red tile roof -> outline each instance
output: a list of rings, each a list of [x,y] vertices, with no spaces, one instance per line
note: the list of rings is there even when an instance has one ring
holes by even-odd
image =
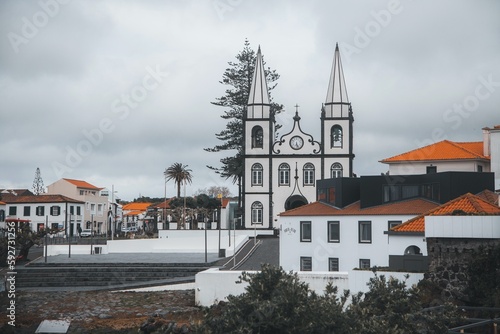
[[[8,197],[10,198],[4,200],[7,204],[20,203],[67,203],[65,202],[72,203],[86,203],[79,200],[73,199],[63,195],[57,194],[41,194],[39,195],[17,196]]]
[[[74,185],[79,188],[87,189],[98,190],[104,189],[105,188],[100,188],[93,185],[87,182],[82,180],[78,180],[72,179],[62,178],[68,182],[72,183]]]
[[[447,140],[442,141],[401,154],[381,160],[380,162],[387,163],[413,161],[425,161],[448,160],[467,160],[474,159],[489,160],[489,157],[483,155],[483,142],[454,142]]]
[[[429,211],[411,219],[404,223],[392,228],[392,231],[399,232],[425,232],[425,216],[446,215],[452,215],[454,211],[458,211],[459,210],[469,214],[485,214],[500,215],[500,208],[478,196],[468,193],[435,208]]]
[[[342,209],[334,207],[322,202],[315,202],[290,210],[281,213],[280,216],[328,216],[351,215],[417,215],[427,211],[439,205],[436,203],[425,199],[418,198],[414,199],[390,203],[361,209],[359,201],[352,204]]]

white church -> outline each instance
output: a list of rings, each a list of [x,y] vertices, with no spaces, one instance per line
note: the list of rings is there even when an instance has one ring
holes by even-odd
[[[316,180],[320,179],[353,176],[353,114],[347,93],[339,50],[337,44],[325,101],[317,115],[321,121],[321,138],[315,138],[301,129],[298,107],[295,113],[293,127],[289,132],[275,139],[273,116],[270,111],[270,100],[260,47],[257,54],[255,70],[249,96],[248,105],[243,121],[244,129],[244,174],[242,186],[243,212],[243,228],[277,228],[277,219],[279,213],[316,201]]]

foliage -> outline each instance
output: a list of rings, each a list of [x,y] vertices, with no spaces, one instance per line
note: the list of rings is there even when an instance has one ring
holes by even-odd
[[[205,194],[213,198],[217,198],[219,194],[222,195],[222,198],[227,198],[232,196],[229,188],[228,188],[224,186],[211,186],[208,188],[203,189],[199,189],[194,193],[194,197],[201,194]]]
[[[265,265],[260,272],[254,274],[242,273],[241,280],[250,284],[246,287],[246,292],[238,296],[229,296],[227,303],[220,303],[206,310],[206,317],[197,332],[204,333],[327,333],[335,329],[340,333],[347,333],[348,326],[342,313],[342,308],[345,300],[339,301],[335,296],[336,291],[332,286],[326,296],[319,296],[310,290],[307,285],[299,280],[297,274],[287,273],[280,269]]]
[[[359,294],[352,297],[352,302],[347,311],[354,324],[354,332],[363,333],[447,333],[447,326],[455,321],[456,317],[456,309],[449,305],[443,309],[433,312],[424,310],[420,301],[419,290],[416,286],[408,288],[405,281],[401,281],[392,277],[387,278],[382,275],[377,275],[376,272],[374,277],[370,278],[368,285],[369,291],[364,294]],[[357,321],[353,320],[361,319]]]
[[[323,295],[319,295],[309,289],[307,284],[299,280],[296,273],[286,273],[282,269],[264,265],[260,272],[254,274],[242,273],[241,281],[249,283],[244,294],[237,296],[229,296],[227,302],[223,302],[206,309],[206,316],[196,330],[200,333],[403,333],[447,333],[446,326],[452,323],[455,318],[455,309],[450,306],[438,311],[423,310],[418,296],[419,292],[416,287],[407,288],[405,281],[400,281],[392,277],[388,279],[377,274],[368,282],[369,292],[351,296],[347,290],[338,298],[337,288],[328,283]],[[351,303],[347,305],[348,298],[351,297]]]
[[[213,211],[219,207],[220,201],[205,194],[200,194],[194,198],[190,197],[182,198],[173,198],[169,204],[170,207],[169,212],[178,223],[178,229],[182,229],[186,227],[184,226],[183,213],[186,217],[186,221],[192,221],[193,225],[192,228],[197,229],[197,218],[201,215],[204,217],[210,217]]]
[[[220,160],[222,167],[207,166],[226,179],[231,179],[241,187],[241,179],[243,172],[243,147],[244,143],[243,132],[243,115],[248,102],[248,98],[255,68],[256,54],[250,46],[249,40],[245,40],[243,50],[236,55],[237,62],[228,62],[229,66],[223,74],[221,84],[229,86],[226,90],[224,95],[211,104],[227,108],[221,118],[228,120],[225,129],[216,134],[217,139],[224,142],[211,148],[204,149],[209,152],[217,152],[229,150],[234,150],[235,154]],[[268,67],[265,71],[270,93],[276,86],[273,82],[279,79],[278,73]],[[272,120],[275,115],[283,110],[283,106],[273,102],[270,96]],[[275,129],[279,128],[275,125]]]
[[[471,306],[496,307],[500,307],[500,243],[495,246],[488,248],[482,247],[473,253],[468,269],[469,285],[467,292]]]
[[[175,163],[169,167],[164,171],[164,175],[167,181],[174,180],[174,182],[177,186],[177,197],[180,198],[181,189],[181,185],[184,181],[191,184],[192,180],[192,176],[191,174],[192,170],[187,168],[188,166],[181,163]]]
[[[28,258],[29,252],[32,246],[42,244],[42,238],[47,234],[55,234],[62,231],[55,228],[45,229],[41,229],[37,232],[31,230],[29,223],[19,223],[19,225],[16,225],[15,232],[15,247],[18,251],[18,258],[21,260],[27,260]],[[14,235],[6,233],[4,237],[0,238],[0,260],[1,266],[6,266],[9,246],[8,237]],[[7,232],[14,233],[13,230],[11,230],[9,226]]]

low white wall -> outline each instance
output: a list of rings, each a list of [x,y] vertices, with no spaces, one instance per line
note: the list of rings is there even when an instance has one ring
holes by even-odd
[[[240,281],[239,277],[243,271],[220,271],[216,268],[212,268],[197,274],[195,280],[195,299],[197,304],[201,306],[210,306],[219,301],[225,301],[229,295],[238,295],[245,292],[245,288],[249,283]],[[368,288],[367,284],[370,278],[375,277],[372,271],[350,271],[348,272],[298,272],[299,278],[308,284],[310,289],[319,294],[323,294],[326,286],[329,282],[338,287],[338,293],[340,297],[343,293],[343,291],[349,289],[352,295],[358,292],[367,292]],[[408,288],[422,279],[424,274],[416,273],[386,272],[378,272],[378,275],[383,275],[387,277],[392,276],[400,280],[405,280],[405,275],[409,273],[410,277],[406,281]]]
[[[71,245],[71,254],[80,255],[91,255],[91,249],[94,253],[96,247],[100,247],[100,254],[108,254],[108,249],[107,245],[92,245],[87,245]],[[52,256],[64,254],[69,254],[69,245],[47,245],[47,256]],[[45,248],[44,246],[43,251],[45,257]]]
[[[178,230],[172,231],[164,230],[159,239],[138,239],[116,240],[108,240],[109,253],[205,253],[205,230],[199,230],[188,231]],[[248,239],[248,235],[241,235],[231,236],[231,246],[229,246],[229,237],[221,234],[220,241],[221,248],[226,250],[226,256],[232,256],[234,253],[234,249],[238,250]],[[219,245],[219,236],[218,231],[207,231],[207,249],[208,253],[218,253]]]
[[[368,285],[369,279],[374,277],[374,273],[369,270],[353,270],[349,272],[349,282],[348,287],[352,294],[359,292],[366,292],[369,290]],[[424,273],[414,273],[396,272],[392,272],[378,271],[377,274],[379,276],[385,276],[387,279],[391,276],[401,281],[406,281],[406,285],[408,288],[417,283],[424,278]],[[405,278],[405,275],[409,275],[408,279]]]
[[[201,306],[210,306],[219,301],[227,300],[228,295],[238,295],[244,292],[248,283],[240,280],[239,277],[243,271],[220,271],[216,268],[212,268],[196,274],[195,282],[195,299],[197,304]],[[348,274],[340,272],[297,272],[300,279],[309,284],[309,288],[322,295],[328,282],[332,282],[336,286],[338,286],[340,292],[348,288]]]

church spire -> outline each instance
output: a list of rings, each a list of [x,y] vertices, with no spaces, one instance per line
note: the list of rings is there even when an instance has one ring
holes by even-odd
[[[252,83],[250,89],[249,97],[248,101],[247,118],[269,118],[270,112],[270,101],[268,88],[264,69],[262,56],[260,46],[259,46],[256,58],[255,66]]]
[[[325,105],[325,109],[326,117],[347,117],[348,115],[350,104],[347,93],[343,71],[338,44],[337,42],[330,77]]]

